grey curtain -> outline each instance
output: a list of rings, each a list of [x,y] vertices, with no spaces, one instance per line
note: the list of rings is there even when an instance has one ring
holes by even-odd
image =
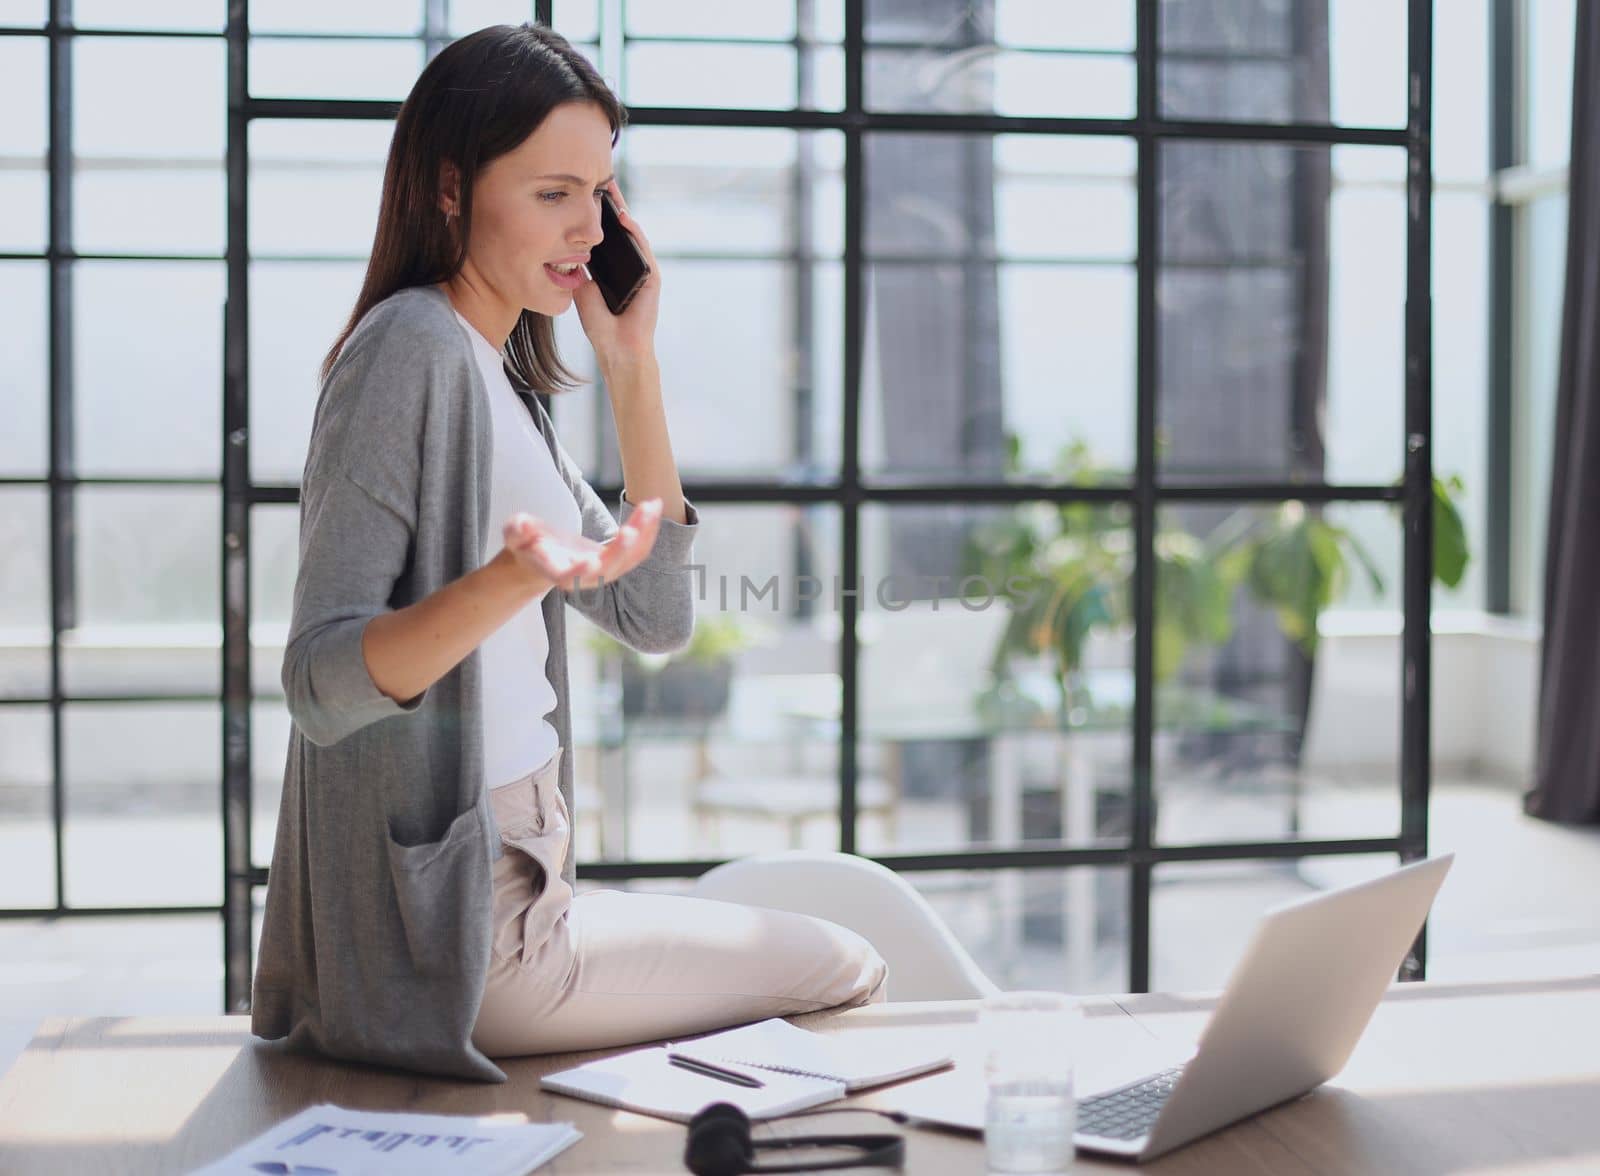
[[[1005,455],[1000,362],[999,299],[995,244],[994,145],[988,136],[873,134],[864,142],[866,283],[882,384],[883,473],[941,479],[1003,476]],[[867,58],[869,100],[893,110],[993,110],[992,81],[980,66],[958,71],[961,83],[945,92],[929,79],[943,76],[932,67],[966,54],[979,61],[994,48],[994,0],[874,0],[865,7],[866,39],[922,46],[910,52],[875,50]],[[895,591],[903,598],[921,599],[942,595],[929,579],[957,567],[973,521],[924,509],[889,513],[887,571],[899,580]]]
[[[1525,797],[1524,808],[1532,816],[1574,824],[1600,824],[1600,547],[1595,537],[1593,504],[1600,501],[1600,150],[1593,141],[1600,132],[1600,18],[1594,0],[1580,0],[1577,9],[1566,272],[1547,540],[1540,695],[1534,787]]]
[[[1332,187],[1330,148],[1310,145],[1184,141],[1165,144],[1160,160],[1159,415],[1164,475],[1231,482],[1268,480],[1318,482],[1324,478],[1328,348],[1328,218]],[[1161,0],[1159,105],[1168,117],[1327,122],[1331,107],[1328,0]],[[1236,601],[1232,639],[1208,656],[1191,654],[1184,678],[1192,684],[1293,714],[1296,728],[1291,734],[1192,733],[1182,738],[1182,753],[1248,777],[1277,762],[1297,769],[1311,700],[1314,659],[1282,634],[1270,610],[1245,596]],[[1238,507],[1187,504],[1168,508],[1171,518],[1193,534],[1206,535]]]
[[[864,140],[867,329],[877,350],[882,392],[883,469],[874,472],[939,479],[1002,477],[1005,457],[1000,352],[998,271],[995,261],[995,172],[993,143],[988,136],[877,133]],[[869,52],[866,64],[868,101],[891,110],[993,110],[992,82],[982,64],[994,46],[994,0],[869,0],[864,16],[866,40],[917,47]],[[888,553],[884,568],[901,600],[943,597],[955,583],[950,578],[941,590],[934,579],[956,569],[976,518],[963,509],[922,508],[889,510],[886,521]],[[988,838],[987,739],[900,740],[903,788],[907,796],[956,798],[967,802],[972,841]],[[963,57],[973,64],[950,75],[936,67]],[[1028,836],[1060,836],[1032,824]]]

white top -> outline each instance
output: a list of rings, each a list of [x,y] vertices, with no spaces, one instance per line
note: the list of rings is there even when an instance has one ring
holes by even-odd
[[[556,691],[548,676],[548,639],[540,606],[542,592],[480,644],[485,787],[491,788],[514,781],[546,763],[559,747],[558,735],[549,718],[557,703]],[[504,547],[503,528],[508,519],[519,510],[539,518],[556,531],[572,536],[582,533],[578,504],[557,469],[545,440],[505,374],[501,352],[456,311],[456,317],[468,334],[487,388],[492,426],[490,507],[481,559],[486,563]]]

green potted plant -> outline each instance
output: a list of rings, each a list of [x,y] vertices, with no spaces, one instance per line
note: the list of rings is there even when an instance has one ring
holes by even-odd
[[[1385,584],[1375,562],[1351,531],[1327,520],[1320,511],[1293,500],[1276,506],[1239,512],[1214,533],[1215,557],[1230,585],[1243,579],[1254,597],[1273,611],[1280,629],[1308,655],[1316,653],[1319,615],[1343,594],[1349,580],[1352,558],[1366,573],[1375,593],[1381,593]],[[1470,559],[1464,523],[1455,504],[1464,487],[1459,476],[1433,480],[1433,579],[1450,588],[1460,584]]]
[[[964,574],[981,576],[989,584],[1022,583],[1030,589],[1013,610],[993,653],[991,685],[979,705],[1000,714],[1041,709],[1017,685],[1017,667],[1043,663],[1054,680],[1062,719],[1082,702],[1081,671],[1084,648],[1094,629],[1115,630],[1131,622],[1134,551],[1131,522],[1122,503],[1032,503],[974,531],[965,552]],[[1244,506],[1202,541],[1177,527],[1160,530],[1154,540],[1157,597],[1154,666],[1156,682],[1169,681],[1181,667],[1191,643],[1222,644],[1233,631],[1232,600],[1240,584],[1272,611],[1281,630],[1309,655],[1315,652],[1319,614],[1345,591],[1352,559],[1363,567],[1379,592],[1384,585],[1375,564],[1353,533],[1296,501],[1272,507]],[[1448,587],[1459,584],[1469,559],[1464,526],[1454,501],[1462,489],[1460,478],[1434,479],[1434,575]],[[1088,487],[1105,480],[1081,441],[1064,446],[1051,471],[1057,480]],[[1008,467],[1019,470],[1019,438],[1008,434]]]
[[[730,612],[698,617],[689,644],[674,654],[640,654],[596,629],[590,635],[589,646],[602,656],[616,659],[620,663],[622,714],[629,719],[645,717],[711,719],[725,711],[730,693],[734,655],[760,641],[762,634],[760,627]]]
[[[995,717],[1039,714],[1046,704],[1035,695],[1030,697],[1017,680],[1019,667],[1033,666],[1052,678],[1061,718],[1085,702],[1081,671],[1085,646],[1095,629],[1114,631],[1131,622],[1134,549],[1127,506],[1117,502],[1032,503],[975,531],[968,544],[964,574],[980,576],[989,584],[1019,583],[1027,586],[1001,633],[991,662],[992,684],[978,702]],[[1158,596],[1155,667],[1158,682],[1175,674],[1191,641],[1224,641],[1231,630],[1230,587],[1204,545],[1183,531],[1167,530],[1157,536],[1155,546]],[[1103,484],[1104,476],[1081,441],[1064,446],[1051,469],[1056,480],[1083,486]],[[1009,466],[1015,472],[1019,466],[1019,438],[1008,434]]]

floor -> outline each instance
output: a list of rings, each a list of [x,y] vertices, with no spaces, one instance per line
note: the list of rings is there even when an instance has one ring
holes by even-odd
[[[1432,847],[1459,855],[1435,906],[1429,938],[1429,978],[1458,980],[1600,973],[1600,904],[1593,899],[1600,872],[1600,828],[1570,829],[1524,817],[1516,791],[1491,780],[1436,779],[1431,816]],[[221,927],[214,915],[0,920],[0,1070],[10,1067],[43,1016],[175,1013],[222,1010]],[[1012,875],[1019,885],[968,874],[908,875],[928,896],[985,969],[1005,987],[1068,987],[1084,991],[1125,991],[1125,872],[1099,869],[1088,892],[1095,907],[1092,958],[1068,961],[1060,926],[1066,874]],[[1152,988],[1173,990],[1220,987],[1259,913],[1274,903],[1379,872],[1393,863],[1380,858],[1309,859],[1296,863],[1213,863],[1168,867],[1158,870],[1152,908]],[[1395,805],[1392,793],[1350,789],[1326,797],[1327,812],[1307,811],[1305,832],[1360,822],[1361,804],[1380,814]]]

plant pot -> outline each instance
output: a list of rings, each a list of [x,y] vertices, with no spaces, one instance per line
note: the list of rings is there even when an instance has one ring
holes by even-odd
[[[622,673],[622,714],[628,718],[656,717],[709,719],[721,714],[726,709],[731,688],[732,662],[725,659],[714,662],[670,661],[654,672],[631,660],[624,661]]]

